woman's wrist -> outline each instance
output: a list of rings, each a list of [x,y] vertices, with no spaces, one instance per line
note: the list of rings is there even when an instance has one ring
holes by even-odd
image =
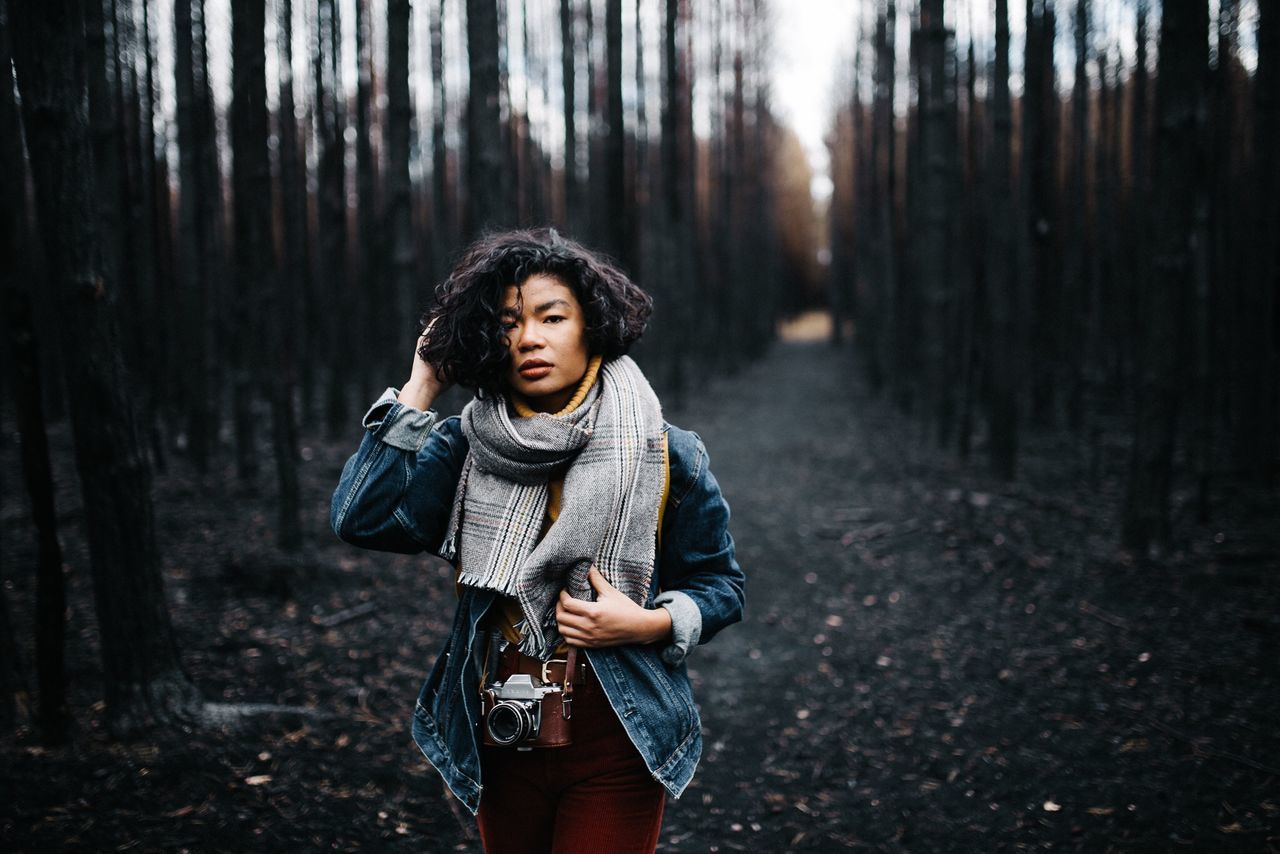
[[[660,607],[645,610],[646,620],[643,642],[648,643],[664,642],[670,639],[672,630],[672,622],[670,612],[665,608]]]
[[[411,381],[402,388],[397,397],[398,401],[403,404],[420,410],[424,412],[430,409],[433,405],[437,396],[434,390]]]

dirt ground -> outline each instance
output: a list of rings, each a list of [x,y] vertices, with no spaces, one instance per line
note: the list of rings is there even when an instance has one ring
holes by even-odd
[[[1280,851],[1280,525],[1276,497],[1221,483],[1218,522],[1195,524],[1190,489],[1178,484],[1176,549],[1154,561],[1127,554],[1114,544],[1127,448],[1108,430],[1096,454],[1056,439],[1029,438],[1021,480],[1009,486],[933,447],[917,425],[868,392],[851,361],[820,342],[792,342],[666,416],[703,436],[733,512],[732,527],[748,582],[748,617],[690,656],[690,667],[704,721],[704,762],[681,800],[669,801],[660,845],[664,851]],[[27,727],[0,739],[0,847],[7,851],[479,850],[474,831],[408,737],[411,706],[450,620],[454,594],[448,570],[439,561],[364,552],[338,542],[327,528],[327,497],[359,437],[359,427],[339,442],[309,437],[304,470],[311,547],[301,558],[281,559],[272,551],[272,486],[239,487],[228,471],[197,480],[178,463],[155,484],[169,599],[184,667],[212,702],[306,705],[321,715],[261,714],[239,729],[213,727],[121,745],[105,737],[91,587],[67,435],[56,430],[60,516],[70,589],[67,647],[77,732],[71,747],[45,750]],[[34,559],[14,440],[1,445],[3,578],[30,683]]]

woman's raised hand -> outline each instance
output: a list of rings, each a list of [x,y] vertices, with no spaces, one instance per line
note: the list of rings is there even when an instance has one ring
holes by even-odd
[[[431,328],[435,324],[433,319],[416,342],[410,378],[398,395],[399,402],[423,411],[430,409],[438,397],[452,385],[441,380],[433,367],[422,358],[420,351]]]

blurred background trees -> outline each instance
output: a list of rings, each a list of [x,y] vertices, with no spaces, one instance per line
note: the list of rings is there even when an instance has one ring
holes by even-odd
[[[0,4],[7,81],[0,104],[6,352],[2,414],[20,436],[40,550],[41,677],[50,734],[66,727],[59,685],[60,575],[44,426],[71,416],[97,582],[109,696],[126,720],[179,717],[192,694],[173,662],[150,523],[149,473],[166,469],[256,487],[272,473],[278,497],[277,547],[289,553],[328,534],[307,528],[299,504],[300,433],[349,437],[367,401],[406,376],[420,315],[459,251],[484,229],[550,224],[611,255],[656,299],[655,323],[636,354],[672,409],[715,373],[736,370],[765,351],[780,319],[814,307],[830,310],[837,344],[852,347],[868,380],[960,457],[981,452],[1001,477],[1015,478],[1029,437],[1052,437],[1090,478],[1123,460],[1128,472],[1121,541],[1142,552],[1170,543],[1173,482],[1190,477],[1200,520],[1213,514],[1215,489],[1228,481],[1274,485],[1280,466],[1280,175],[1276,4],[1254,0],[917,0],[860,2],[829,127],[830,196],[815,198],[813,169],[770,84],[778,17],[813,13],[808,4],[761,0],[159,0]]]
[[[484,230],[550,224],[611,255],[656,298],[658,321],[638,356],[669,401],[700,388],[707,372],[734,368],[766,347],[788,295],[791,267],[812,295],[817,285],[808,163],[771,114],[769,12],[764,0],[559,0],[164,0],[0,5],[6,78],[0,112],[4,164],[4,283],[11,370],[2,380],[14,407],[39,542],[41,713],[51,742],[66,734],[61,647],[63,600],[45,425],[70,413],[93,563],[109,715],[120,731],[199,718],[200,700],[176,663],[153,530],[149,478],[158,468],[197,478],[228,478],[252,490],[274,471],[277,549],[294,552],[328,533],[305,528],[299,493],[300,429],[349,438],[369,400],[406,376],[421,314],[461,248]],[[11,637],[5,606],[0,643]],[[5,669],[6,702],[17,689]],[[782,211],[799,225],[779,228]]]
[[[905,14],[892,0],[864,4],[844,98],[829,137],[834,190],[830,208],[832,306],[858,329],[854,342],[869,379],[961,457],[980,447],[998,474],[1015,477],[1022,438],[1030,431],[1064,438],[1063,449],[1096,478],[1109,456],[1128,454],[1128,483],[1120,539],[1141,552],[1168,546],[1175,471],[1193,478],[1198,519],[1210,518],[1214,484],[1243,481],[1274,485],[1280,472],[1278,246],[1275,63],[1276,5],[1225,0],[1027,0],[1024,11],[962,0],[922,0]],[[1021,11],[1021,62],[1011,36],[1010,15]]]

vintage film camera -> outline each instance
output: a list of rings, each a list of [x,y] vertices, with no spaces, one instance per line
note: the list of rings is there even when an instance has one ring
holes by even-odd
[[[486,685],[482,693],[481,722],[485,744],[493,746],[514,746],[521,751],[537,747],[561,747],[571,744],[570,725],[570,703],[563,690],[563,686],[545,681],[546,671],[545,666],[543,672],[544,679],[525,674],[514,674],[501,681],[496,681]]]

